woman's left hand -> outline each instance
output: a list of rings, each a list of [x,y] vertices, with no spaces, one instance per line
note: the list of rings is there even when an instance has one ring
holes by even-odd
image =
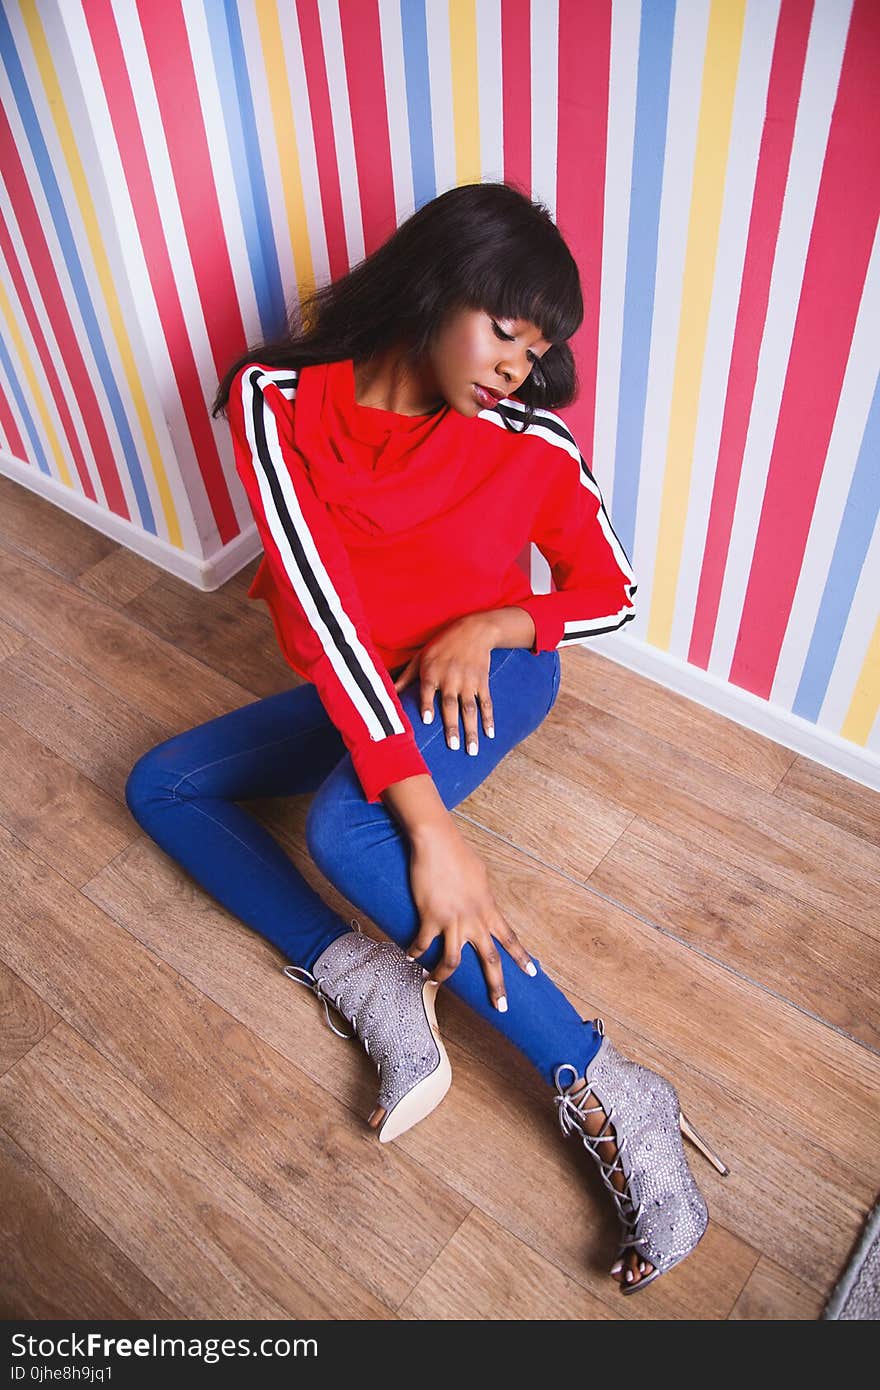
[[[488,737],[494,737],[494,718],[489,687],[491,653],[494,646],[494,628],[487,614],[472,614],[453,621],[412,657],[394,683],[395,690],[400,691],[418,676],[420,683],[420,709],[424,723],[432,722],[435,692],[441,690],[441,714],[449,748],[458,749],[459,703],[461,706],[466,748],[478,751],[478,699],[484,729]]]

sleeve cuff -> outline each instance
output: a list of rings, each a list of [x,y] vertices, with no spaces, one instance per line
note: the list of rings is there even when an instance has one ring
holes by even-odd
[[[534,644],[530,649],[533,654],[556,650],[564,635],[564,620],[557,612],[558,604],[552,602],[558,595],[546,594],[517,600],[515,605],[529,613],[534,622],[536,635]]]
[[[365,744],[352,753],[352,762],[363,789],[367,802],[374,804],[380,800],[380,794],[387,786],[409,777],[419,775],[431,775],[412,734],[400,733]]]

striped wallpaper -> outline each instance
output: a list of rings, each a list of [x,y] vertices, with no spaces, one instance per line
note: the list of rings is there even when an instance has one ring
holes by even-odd
[[[640,605],[624,640],[753,697],[831,743],[850,745],[866,780],[880,786],[880,638],[880,2],[873,0],[177,0],[0,0],[0,466],[138,549],[153,537],[156,552],[191,558],[195,574],[244,541],[239,567],[258,547],[224,424],[206,413],[219,373],[248,340],[272,331],[302,289],[336,276],[378,245],[412,209],[454,184],[503,177],[544,200],[580,263],[588,313],[575,345],[583,391],[565,415],[594,470],[639,582]]]

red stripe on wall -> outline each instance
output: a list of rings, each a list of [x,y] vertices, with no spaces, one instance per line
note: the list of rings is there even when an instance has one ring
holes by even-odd
[[[365,250],[368,255],[386,240],[396,227],[396,215],[380,24],[376,0],[355,6],[341,5],[340,16],[354,142]]]
[[[813,6],[800,0],[782,0],[778,21],[768,87],[766,113],[758,159],[717,462],[688,657],[690,663],[708,670],[727,560],[769,298],[772,273],[801,88]]]
[[[82,449],[58,373],[57,356],[51,352],[47,343],[24,278],[5,219],[0,214],[0,251],[8,266],[15,289],[31,332],[44,375],[56,404],[63,429],[74,460],[76,470],[84,494],[93,501],[97,501],[94,485],[89,473]]]
[[[345,274],[350,268],[343,216],[336,152],[324,51],[316,0],[297,0],[297,12],[308,93],[331,281]],[[377,80],[381,83],[381,68]]]
[[[506,0],[501,7],[501,40],[504,180],[530,195],[532,180],[531,147],[531,59],[530,48],[531,0]]]
[[[199,467],[219,536],[225,543],[240,533],[212,430],[167,247],[141,129],[110,0],[86,0],[85,13],[119,151],[171,365]]]
[[[188,37],[179,0],[165,0],[158,6],[151,0],[138,0],[137,6],[166,139],[174,181],[215,367],[221,376],[247,342],[214,180]]]
[[[18,459],[25,462],[30,462],[23,442],[3,388],[0,384],[0,426],[3,430],[11,453]]]
[[[798,313],[749,580],[729,680],[766,699],[770,693],[813,514],[880,211],[880,123],[876,115],[877,75],[880,70],[880,9],[875,0],[856,0],[852,13],[809,246]]]
[[[556,222],[577,262],[581,277],[585,314],[582,327],[570,342],[577,360],[581,390],[577,401],[563,413],[587,460],[592,456],[595,413],[600,301],[611,42],[611,0],[597,0],[586,7],[581,0],[559,0],[559,30]]]
[[[0,164],[22,237],[28,249],[30,262],[65,365],[72,389],[76,394],[109,508],[124,519],[132,520],[121,485],[110,441],[88,368],[82,354],[39,217],[5,112],[0,103]],[[97,500],[90,479],[81,482],[91,500]]]

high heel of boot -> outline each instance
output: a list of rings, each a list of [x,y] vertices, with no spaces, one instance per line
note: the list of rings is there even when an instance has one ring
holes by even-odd
[[[681,1131],[713,1165],[722,1176],[728,1176],[730,1171],[717,1154],[713,1151],[688,1120],[683,1111],[680,1110],[679,1121]]]

